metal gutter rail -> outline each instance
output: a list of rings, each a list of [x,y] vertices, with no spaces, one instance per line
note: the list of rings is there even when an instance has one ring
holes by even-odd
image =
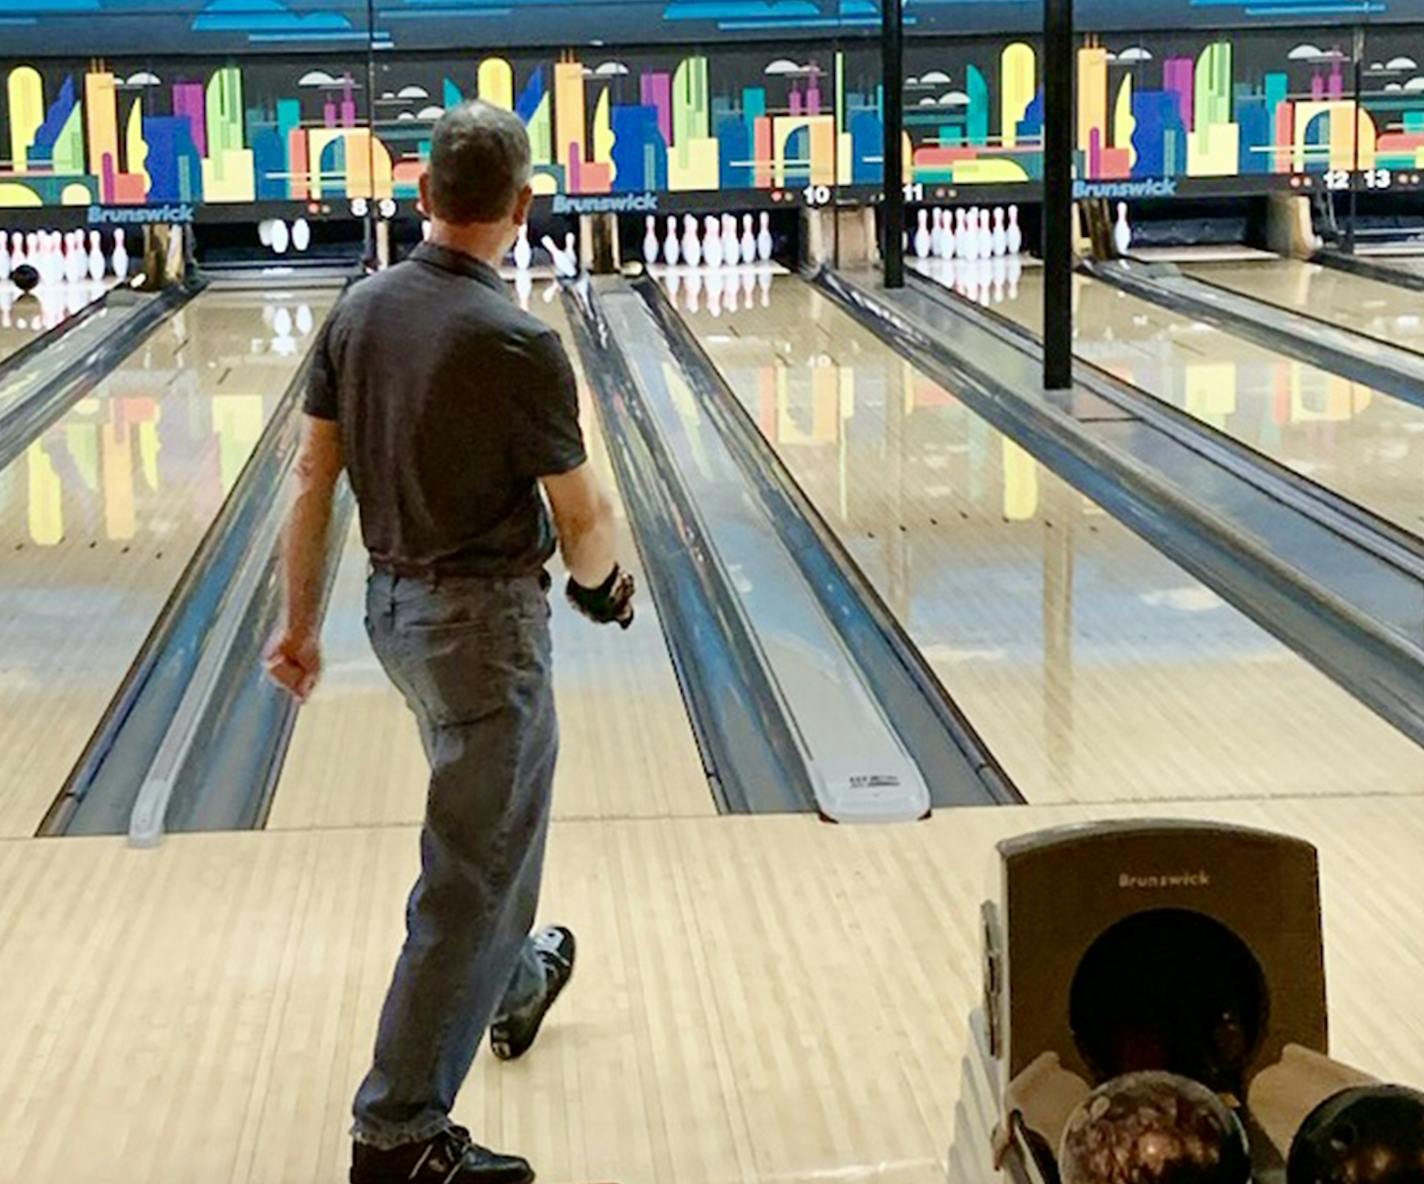
[[[927,782],[933,806],[1020,804],[1025,800],[842,543],[811,502],[656,281],[646,277],[634,284],[705,411],[726,445],[831,624]]]
[[[564,288],[564,299],[582,360],[597,400],[612,461],[709,780],[721,811],[735,813],[815,810],[815,794],[794,735],[737,606],[726,572],[715,562],[696,513],[656,432],[623,351],[609,328],[597,298],[587,283]]]
[[[40,826],[40,835],[128,833],[137,846],[152,846],[161,839],[175,787],[188,783],[193,765],[220,760],[230,744],[243,744],[249,764],[276,773],[297,705],[274,688],[268,688],[278,708],[277,722],[255,730],[225,718],[223,727],[204,732],[213,705],[226,695],[236,652],[247,667],[257,664],[267,633],[257,636],[248,625],[250,608],[273,585],[287,476],[297,454],[300,435],[299,406],[311,362],[310,353],[294,376],[225,502],[164,607],[76,767]],[[270,797],[270,778],[246,777],[203,788],[219,806],[221,826],[257,826],[261,813],[242,803]],[[344,495],[335,512],[337,547],[340,525],[349,519],[349,495]]]
[[[598,292],[605,316],[627,357],[640,395],[710,546],[702,563],[718,565],[727,573],[722,583],[736,594],[728,607],[740,614],[795,735],[820,815],[839,822],[886,822],[915,820],[930,812],[931,798],[922,771],[916,766],[854,658],[823,609],[715,424],[700,411],[688,378],[641,298],[621,280],[612,280]]]

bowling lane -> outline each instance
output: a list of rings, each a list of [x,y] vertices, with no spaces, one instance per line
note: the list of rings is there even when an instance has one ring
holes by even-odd
[[[561,731],[561,754],[556,777],[555,808],[557,818],[638,818],[707,816],[717,813],[653,603],[644,593],[631,631],[595,628],[573,614],[557,587],[552,597],[556,689]],[[301,711],[268,823],[269,829],[416,823],[423,815],[427,770],[413,719],[384,676],[366,638],[363,625],[367,556],[354,523],[345,547],[323,634],[327,670],[321,689]],[[646,589],[598,420],[555,284],[531,297],[532,283],[520,291],[532,310],[561,333],[579,375],[584,425],[590,455],[614,501],[621,526],[620,556]],[[563,573],[556,561],[551,570],[560,581]]]
[[[1187,274],[1226,287],[1257,300],[1320,318],[1340,327],[1417,352],[1424,352],[1424,317],[1420,317],[1421,294],[1391,284],[1311,262],[1277,257],[1266,261],[1228,263],[1216,262],[1193,263],[1182,267]]]
[[[745,406],[899,618],[1018,785],[1034,803],[1424,792],[1421,750],[983,421],[801,280],[777,279],[767,308],[685,315]]]
[[[1415,534],[1424,534],[1424,409],[1171,311],[1085,276],[1075,276],[1076,354]],[[1025,273],[1014,294],[991,306],[1035,332],[1042,330],[1042,275]]]
[[[0,836],[32,834],[79,756],[163,606],[232,486],[336,295],[335,288],[256,293],[209,290],[170,318],[92,392],[0,472],[0,740]]]

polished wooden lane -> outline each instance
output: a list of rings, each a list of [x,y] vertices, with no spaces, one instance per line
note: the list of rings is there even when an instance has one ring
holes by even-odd
[[[558,590],[553,594],[556,689],[561,731],[561,756],[556,777],[555,810],[560,819],[714,815],[716,810],[654,607],[643,581],[637,620],[629,632],[594,628],[572,613]],[[355,526],[346,545],[323,635],[328,667],[324,685],[301,712],[268,825],[274,827],[369,825],[416,821],[423,815],[427,770],[413,719],[386,679],[365,638],[363,625],[366,555]],[[642,572],[587,385],[579,369],[584,425],[592,459],[615,501],[621,527],[621,554],[642,583]],[[536,299],[531,307],[559,330],[572,351],[572,340],[560,303]]]
[[[1424,534],[1424,409],[1171,311],[1088,277],[1075,277],[1075,351],[1080,356],[1415,534]],[[991,307],[1038,333],[1042,318],[1042,282],[1040,273],[1028,273],[998,302],[990,295]]]
[[[581,935],[581,968],[532,1055],[514,1066],[481,1059],[455,1115],[484,1139],[529,1153],[549,1184],[611,1179],[631,1184],[807,1184],[827,1180],[942,1184],[970,1012],[980,995],[979,908],[998,838],[1113,811],[1050,807],[944,812],[925,825],[870,829],[828,826],[804,817],[556,822],[552,835],[544,915],[569,921]],[[159,851],[136,852],[111,839],[0,841],[0,966],[26,969],[0,978],[0,1178],[35,1184],[185,1184],[194,1179],[257,1184],[334,1184],[344,1178],[349,1100],[369,1053],[377,1011],[401,932],[404,896],[417,864],[412,826],[172,836]],[[1423,1084],[1424,925],[1424,804],[1405,798],[1153,806],[1155,815],[1213,818],[1295,832],[1321,845],[1334,1053],[1384,1076]]]
[[[1424,322],[1420,293],[1382,281],[1311,262],[1277,257],[1269,260],[1191,263],[1183,268],[1190,275],[1224,286],[1258,300],[1312,316],[1334,325],[1417,352],[1424,352]]]
[[[804,282],[779,278],[767,307],[687,315],[707,350],[796,477],[870,577],[1016,783],[1035,802],[1424,792],[1424,753],[1317,671],[975,416]]]
[[[335,294],[331,289],[268,294],[209,291],[178,312],[96,388],[0,473],[0,739],[0,835],[31,834],[65,781],[189,560],[233,484]]]

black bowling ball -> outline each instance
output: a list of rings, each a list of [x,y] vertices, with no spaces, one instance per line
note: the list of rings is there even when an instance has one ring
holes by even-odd
[[[1421,1184],[1424,1180],[1424,1094],[1400,1086],[1378,1085],[1348,1088],[1330,1097],[1309,1115],[1294,1138],[1288,1159],[1287,1184]]]
[[[37,287],[40,281],[40,274],[32,264],[24,263],[13,270],[10,277],[13,284],[23,293],[29,293]]]
[[[1173,1074],[1154,1071],[1127,1074],[1109,1081],[1092,1092],[1067,1121],[1058,1159],[1062,1184],[1247,1184],[1251,1170],[1249,1144],[1241,1122],[1215,1093],[1195,1081]]]

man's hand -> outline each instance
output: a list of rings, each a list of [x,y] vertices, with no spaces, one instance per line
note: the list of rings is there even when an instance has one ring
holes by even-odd
[[[322,668],[319,637],[315,632],[297,632],[286,628],[277,634],[271,642],[265,655],[267,672],[272,681],[289,693],[301,703],[307,700],[318,683]]]
[[[635,614],[633,603],[635,584],[633,576],[616,565],[607,579],[597,588],[586,588],[570,577],[566,591],[569,602],[579,613],[598,624],[616,623],[626,631],[633,622]]]

